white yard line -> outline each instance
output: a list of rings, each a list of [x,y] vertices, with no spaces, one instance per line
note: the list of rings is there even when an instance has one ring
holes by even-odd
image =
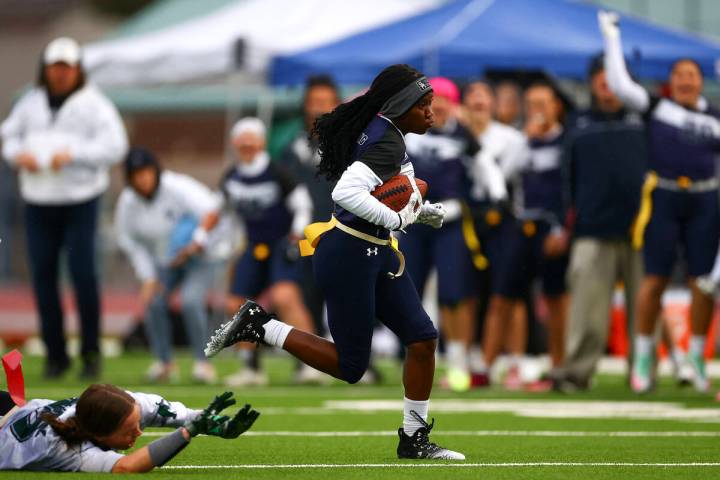
[[[437,431],[437,436],[482,437],[506,436],[541,437],[700,437],[711,438],[720,437],[720,432],[712,431],[587,431],[526,431],[502,430],[454,431]],[[243,434],[243,436],[280,437],[392,437],[397,436],[397,431],[258,431],[251,431]],[[143,436],[156,437],[166,435],[168,432],[153,431],[144,433]]]
[[[374,464],[274,464],[220,465],[174,465],[162,467],[161,469],[175,469],[179,470],[186,469],[309,469],[386,468],[468,468],[491,467],[499,468],[530,467],[648,467],[652,468],[665,467],[720,467],[720,462],[648,463],[615,462],[512,462],[508,463],[396,463]]]

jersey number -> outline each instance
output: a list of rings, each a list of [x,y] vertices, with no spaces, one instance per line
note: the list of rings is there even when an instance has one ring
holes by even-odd
[[[38,409],[32,411],[12,423],[10,427],[11,432],[18,442],[23,442],[29,439],[38,431],[43,431],[49,425],[41,419],[43,413],[50,413],[57,416],[61,415],[68,407],[77,402],[76,397],[55,402]]]

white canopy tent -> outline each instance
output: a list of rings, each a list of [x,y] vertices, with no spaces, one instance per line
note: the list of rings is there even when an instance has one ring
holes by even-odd
[[[136,86],[190,82],[225,75],[239,69],[254,74],[264,74],[272,57],[278,54],[287,54],[318,46],[422,12],[440,4],[445,0],[310,0],[236,0],[201,17],[135,36],[102,41],[85,46],[84,63],[94,81],[103,86]]]

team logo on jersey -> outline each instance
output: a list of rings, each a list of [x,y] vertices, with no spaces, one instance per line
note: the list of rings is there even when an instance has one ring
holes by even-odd
[[[367,248],[367,253],[366,255],[370,257],[371,256],[377,256],[378,254],[378,247],[373,247],[375,248]]]
[[[170,404],[166,400],[162,400],[156,403],[157,409],[157,415],[164,418],[177,418],[177,413],[173,412]]]
[[[357,142],[359,146],[360,145],[363,145],[368,139],[369,138],[367,134],[363,133],[362,133]]]

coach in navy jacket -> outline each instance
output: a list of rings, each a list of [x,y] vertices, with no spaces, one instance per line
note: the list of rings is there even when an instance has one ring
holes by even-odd
[[[625,109],[621,102],[608,88],[601,56],[591,63],[589,78],[593,99],[592,107],[569,122],[563,160],[566,200],[574,235],[568,278],[572,295],[566,340],[565,375],[560,388],[586,388],[595,370],[596,364],[606,347],[609,315],[616,281],[621,279],[624,283],[627,319],[633,318],[635,295],[642,273],[640,253],[632,249],[630,232],[640,204],[642,186],[646,168],[646,140],[641,116]]]

